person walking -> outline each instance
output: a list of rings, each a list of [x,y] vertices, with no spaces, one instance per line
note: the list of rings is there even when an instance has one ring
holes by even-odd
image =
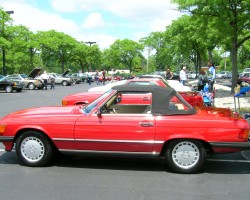
[[[48,78],[49,78],[47,73],[45,70],[44,72],[41,76],[41,77],[43,81],[45,90],[47,90]]]
[[[180,72],[180,82],[185,86],[187,80],[186,67],[185,65]]]
[[[208,62],[208,64],[209,70],[208,68],[209,76],[209,92],[212,92],[214,88],[213,88],[216,76],[216,71],[213,63],[212,62]]]

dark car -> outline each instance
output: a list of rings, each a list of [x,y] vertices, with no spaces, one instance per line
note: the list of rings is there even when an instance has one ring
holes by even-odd
[[[14,92],[12,91],[15,90],[17,91],[15,92],[21,92],[23,88],[24,84],[22,81],[18,81],[18,80],[15,81],[5,77],[3,78],[1,78],[0,81],[0,90],[3,90],[7,92],[8,93]]]
[[[245,82],[246,83],[250,83],[250,73],[245,73],[240,77],[239,77],[237,81],[240,83]]]

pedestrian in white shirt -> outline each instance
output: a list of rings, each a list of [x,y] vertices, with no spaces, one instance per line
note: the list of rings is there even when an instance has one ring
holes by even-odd
[[[46,91],[47,89],[48,79],[49,77],[47,73],[46,72],[45,70],[44,72],[41,76],[41,77],[43,80],[44,85],[45,89]]]
[[[184,66],[182,70],[180,72],[180,82],[185,86],[187,79],[186,67]]]

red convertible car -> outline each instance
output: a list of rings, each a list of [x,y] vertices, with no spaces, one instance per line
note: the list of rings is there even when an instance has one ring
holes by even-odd
[[[207,107],[195,109],[182,98],[174,89],[157,86],[115,86],[87,106],[49,107],[34,108],[18,111],[8,115],[0,120],[0,140],[4,145],[6,151],[11,151],[15,143],[16,154],[21,163],[28,166],[43,166],[49,163],[53,157],[54,153],[58,151],[65,154],[75,154],[129,156],[159,158],[165,159],[168,166],[176,172],[185,173],[193,173],[198,171],[203,165],[206,159],[207,154],[217,153],[234,152],[244,149],[250,149],[250,144],[247,142],[249,133],[249,126],[246,120],[238,116],[234,116],[229,109]],[[142,93],[146,94],[151,93],[152,100],[150,104],[118,104],[126,99],[126,95],[137,95]]]
[[[75,105],[88,104],[90,103],[100,96],[107,90],[109,89],[108,85],[107,85],[105,86],[97,87],[101,89],[100,90],[92,92],[86,92],[78,93],[70,95],[67,96],[62,99],[62,105],[64,106]],[[117,84],[128,85],[156,85],[164,87],[170,87],[167,83],[160,79],[156,78],[142,78],[140,79],[132,79],[121,82],[121,81],[117,82]],[[199,92],[193,92],[189,91],[191,92],[179,92],[184,99],[193,106],[197,106],[199,107],[204,106],[204,103],[203,98]],[[139,101],[145,97],[142,95],[138,95],[134,102]]]

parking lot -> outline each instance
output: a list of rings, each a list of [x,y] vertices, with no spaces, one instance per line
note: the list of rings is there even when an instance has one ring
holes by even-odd
[[[229,154],[209,157],[201,172],[197,174],[186,175],[182,174],[175,174],[165,167],[164,163],[159,161],[144,159],[112,158],[71,156],[61,156],[53,162],[51,166],[34,168],[19,165],[14,151],[9,153],[5,152],[1,143],[0,145],[0,195],[1,199],[18,199],[22,200],[33,199],[39,200],[50,199],[75,199],[94,200],[98,199],[107,200],[128,200],[132,199],[136,200],[181,199],[191,200],[195,199],[199,200],[204,199],[225,199],[229,200],[238,199],[249,199],[250,192],[249,188],[250,172],[250,152],[246,151],[239,153]],[[10,93],[0,92],[0,118],[11,112],[26,108],[42,106],[50,106],[55,105],[60,106],[62,98],[66,95],[89,90],[88,88],[96,86],[94,82],[93,85],[83,84],[68,86],[58,86],[53,90],[24,90],[20,93]]]

